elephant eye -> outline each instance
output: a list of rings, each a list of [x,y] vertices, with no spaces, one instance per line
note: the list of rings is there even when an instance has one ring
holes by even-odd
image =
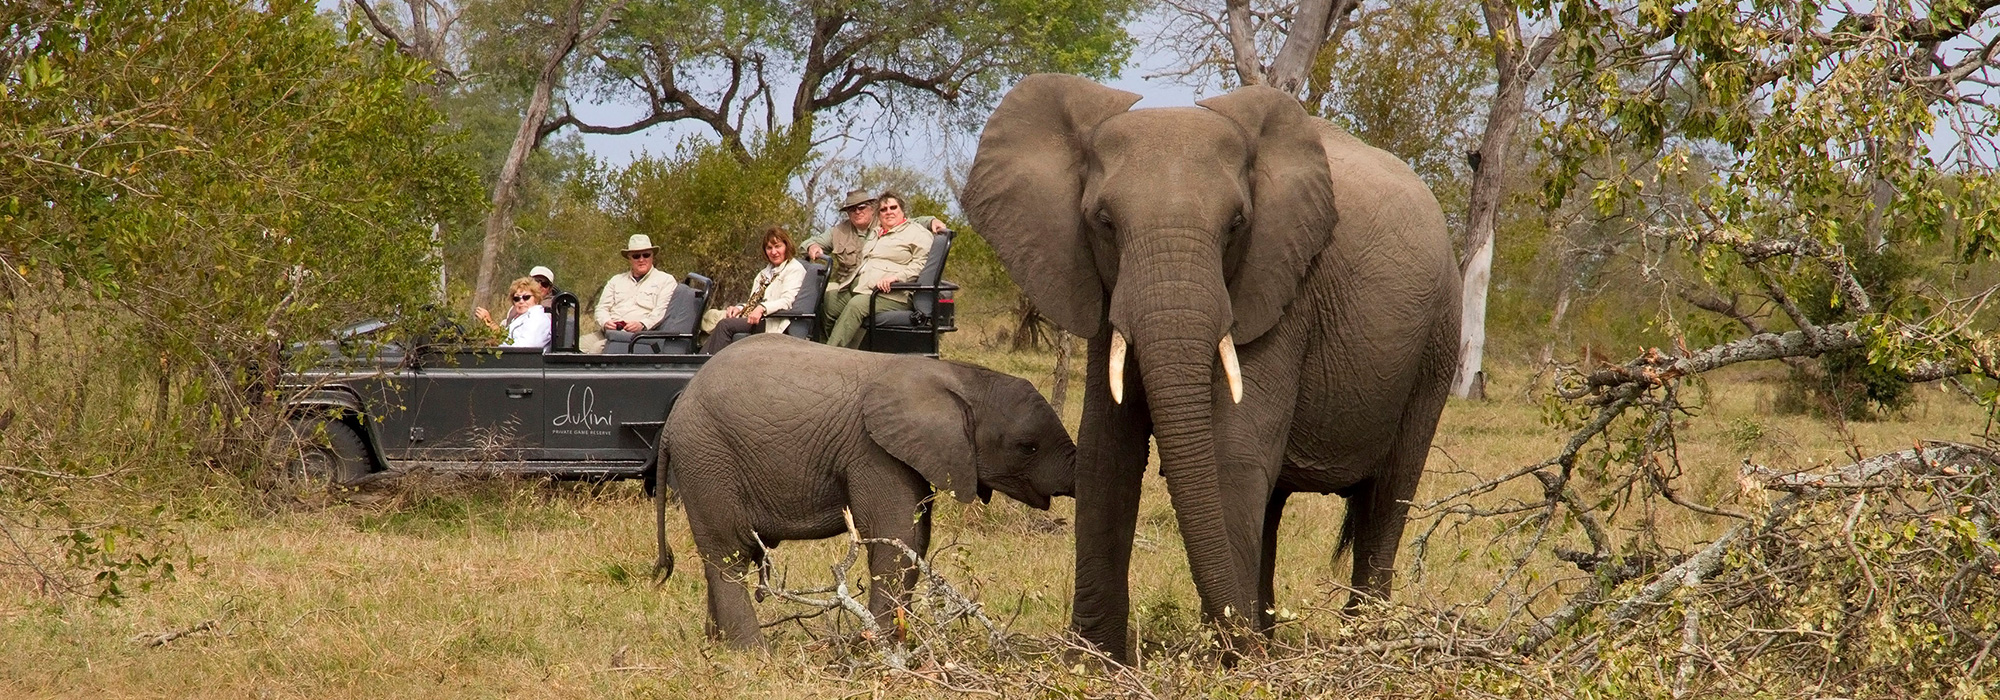
[[[1030,456],[1037,454],[1039,447],[1030,441],[1029,443],[1022,443],[1017,446],[1017,449],[1022,452],[1023,455]]]
[[[1103,209],[1098,209],[1094,217],[1098,223],[1107,229],[1113,228],[1111,217],[1107,210]]]
[[[1235,214],[1232,220],[1231,225],[1233,229],[1240,230],[1244,228],[1247,224],[1247,220],[1243,214],[1240,212]]]

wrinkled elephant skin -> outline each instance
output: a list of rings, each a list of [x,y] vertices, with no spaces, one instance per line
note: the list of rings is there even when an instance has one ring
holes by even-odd
[[[1353,585],[1365,594],[1386,595],[1411,496],[1415,492],[1453,371],[1459,332],[1459,280],[1442,213],[1432,194],[1405,163],[1306,113],[1292,97],[1266,87],[1247,87],[1190,107],[1130,110],[1139,97],[1068,75],[1035,75],[1013,88],[986,124],[961,201],[975,231],[989,240],[1039,311],[1090,342],[1085,411],[1078,437],[1076,586],[1072,625],[1082,636],[1119,658],[1126,658],[1130,556],[1148,436],[1155,441],[1204,612],[1236,641],[1255,642],[1243,630],[1270,627],[1276,528],[1286,499],[1293,492],[1338,493],[1349,505],[1341,544],[1354,548]]]
[[[759,334],[735,343],[709,360],[676,401],[662,430],[659,464],[683,504],[706,578],[710,635],[741,649],[765,644],[744,582],[749,567],[762,561],[763,548],[783,541],[826,538],[846,532],[843,509],[850,509],[861,537],[899,540],[920,554],[927,551],[932,493],[969,502],[997,491],[1038,509],[1048,509],[1052,497],[1073,493],[1075,447],[1055,411],[1028,381],[971,365],[830,347],[776,334]],[[917,576],[894,546],[871,544],[869,609],[880,623],[887,625]],[[664,489],[656,491],[661,571],[670,576],[674,560],[665,536]]]

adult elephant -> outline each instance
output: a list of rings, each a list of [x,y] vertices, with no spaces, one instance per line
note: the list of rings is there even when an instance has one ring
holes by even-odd
[[[1008,93],[985,126],[961,202],[975,229],[990,242],[1039,311],[1070,332],[1089,339],[1088,380],[1078,444],[1076,584],[1072,625],[1084,638],[1122,659],[1126,657],[1130,556],[1149,435],[1154,438],[1205,616],[1236,636],[1252,623],[1269,630],[1276,531],[1286,497],[1295,492],[1340,493],[1348,505],[1340,546],[1354,548],[1353,587],[1367,594],[1386,594],[1405,522],[1455,366],[1459,329],[1459,281],[1440,206],[1405,163],[1304,112],[1295,99],[1275,89],[1250,86],[1187,108],[1128,110],[1140,97],[1069,75],[1029,76]]]

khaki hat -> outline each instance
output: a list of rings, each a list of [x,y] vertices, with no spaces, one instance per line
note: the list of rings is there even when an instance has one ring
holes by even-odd
[[[634,234],[629,237],[627,247],[620,253],[629,253],[643,251],[657,251],[658,247],[652,244],[647,234]]]
[[[876,197],[861,189],[849,190],[839,209],[843,211],[848,209],[875,201]]]
[[[541,277],[553,284],[555,281],[555,276],[552,270],[545,266],[535,266],[530,270],[529,277]]]

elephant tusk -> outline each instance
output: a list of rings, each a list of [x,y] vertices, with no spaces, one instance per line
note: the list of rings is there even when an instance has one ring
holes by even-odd
[[[1109,380],[1111,395],[1115,403],[1122,404],[1125,383],[1124,372],[1127,349],[1126,339],[1118,331],[1113,330],[1111,337],[1110,351],[1108,364]]]
[[[1233,403],[1241,404],[1243,392],[1241,369],[1238,360],[1231,335],[1226,334],[1218,343],[1218,351],[1228,383]]]

